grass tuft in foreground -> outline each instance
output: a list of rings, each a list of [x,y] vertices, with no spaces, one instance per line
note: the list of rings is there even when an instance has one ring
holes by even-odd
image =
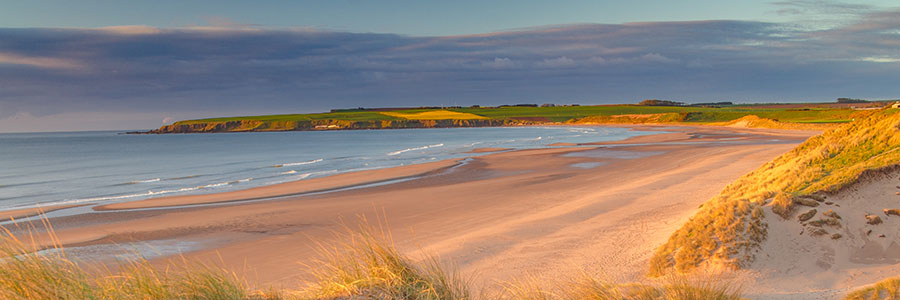
[[[892,278],[881,281],[869,287],[857,290],[852,292],[845,297],[846,300],[887,300],[900,299],[900,277]]]
[[[437,258],[429,257],[420,263],[416,263],[393,248],[391,237],[383,231],[376,231],[364,222],[358,229],[345,228],[347,233],[336,237],[343,241],[332,245],[319,245],[319,253],[322,258],[317,263],[316,268],[311,268],[316,280],[307,290],[308,297],[316,299],[356,298],[371,299],[443,299],[452,300],[473,298],[468,288],[468,282],[454,272],[443,267]]]
[[[550,288],[541,285],[541,281],[535,278],[531,278],[511,282],[504,285],[503,294],[499,299],[522,300],[548,300],[552,299],[575,300],[667,300],[671,299],[686,300],[735,300],[742,299],[740,288],[727,281],[706,277],[689,277],[685,275],[672,275],[666,277],[656,284],[619,284],[603,280],[595,276],[584,274],[576,279]]]
[[[57,245],[48,249],[39,249],[28,246],[35,243],[20,239],[4,228],[0,237],[0,299],[21,300],[66,299],[221,299],[266,299],[250,291],[244,283],[233,274],[208,266],[189,264],[182,266],[172,266],[161,272],[142,259],[121,263],[119,272],[112,272],[103,266],[89,267],[90,263],[76,261],[67,257],[63,248]]]

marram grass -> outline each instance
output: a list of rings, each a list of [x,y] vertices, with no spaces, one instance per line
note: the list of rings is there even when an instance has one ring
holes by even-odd
[[[588,274],[582,274],[573,280],[553,283],[549,286],[545,285],[546,280],[541,280],[535,277],[529,277],[503,284],[503,288],[498,299],[523,300],[550,300],[554,299],[567,300],[736,300],[741,299],[741,289],[729,281],[707,276],[691,276],[680,274],[671,274],[651,284],[644,284],[632,283],[622,284],[604,280],[599,277]]]
[[[357,298],[368,299],[455,300],[474,299],[469,290],[469,283],[452,269],[445,268],[436,257],[428,257],[418,263],[399,253],[392,243],[390,235],[382,230],[378,232],[364,222],[358,229],[345,228],[346,232],[335,237],[340,241],[332,245],[319,244],[320,259],[316,263],[316,267],[310,269],[316,279],[305,291],[307,297],[314,299]]]
[[[900,299],[900,277],[895,278],[890,278],[879,282],[871,286],[854,291],[846,296],[845,300],[896,300]]]
[[[120,262],[118,272],[112,272],[106,266],[77,261],[66,256],[65,251],[57,242],[50,249],[39,249],[29,245],[36,245],[33,241],[20,239],[4,227],[0,239],[0,299],[22,300],[69,299],[170,299],[199,300],[266,299],[250,291],[244,282],[235,275],[216,268],[195,264],[186,263],[180,266],[171,266],[162,270],[151,266],[148,261],[141,259]],[[25,236],[34,236],[29,228]]]
[[[791,215],[794,197],[839,191],[855,183],[868,172],[893,168],[900,165],[900,109],[883,109],[857,114],[856,120],[809,139],[791,151],[782,155],[754,171],[743,176],[728,186],[717,196],[705,203],[695,215],[669,238],[665,244],[658,248],[650,263],[650,275],[663,274],[672,269],[682,272],[687,272],[704,265],[738,268],[753,261],[755,252],[767,235],[767,226],[762,206],[771,203],[774,212],[786,217]]]

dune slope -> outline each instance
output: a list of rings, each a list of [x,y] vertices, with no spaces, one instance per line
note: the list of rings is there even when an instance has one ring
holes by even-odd
[[[672,269],[684,272],[700,267],[728,268],[732,269],[749,266],[756,258],[763,242],[772,234],[784,234],[773,230],[769,225],[774,214],[766,214],[767,210],[791,219],[797,205],[818,205],[820,197],[837,193],[847,188],[875,170],[894,166],[900,163],[900,115],[896,109],[883,109],[862,115],[854,121],[816,137],[811,138],[796,148],[742,177],[728,186],[717,196],[705,203],[695,216],[674,233],[665,244],[658,248],[650,264],[650,275],[660,275]]]

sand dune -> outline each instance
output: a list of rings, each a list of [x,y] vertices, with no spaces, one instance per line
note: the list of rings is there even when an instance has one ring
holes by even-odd
[[[884,213],[884,208],[900,208],[900,198],[897,194],[900,189],[900,171],[889,171],[865,179],[849,188],[828,197],[816,207],[798,206],[789,219],[785,220],[770,211],[766,213],[769,226],[769,238],[763,243],[759,258],[745,273],[749,287],[766,298],[807,299],[836,298],[857,287],[900,274],[900,216],[889,216]],[[839,225],[813,226],[817,220],[833,219],[824,214],[828,211],[834,211],[839,217]],[[816,210],[815,216],[804,222],[799,221],[799,216],[812,210]],[[865,215],[879,216],[881,224],[870,224]],[[821,235],[815,234],[816,230],[823,230]]]

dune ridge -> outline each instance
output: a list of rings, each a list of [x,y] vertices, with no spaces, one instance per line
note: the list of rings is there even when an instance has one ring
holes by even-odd
[[[870,112],[853,122],[811,138],[791,151],[782,155],[729,185],[717,196],[704,204],[699,212],[672,235],[666,243],[658,248],[650,264],[650,274],[658,276],[673,269],[682,272],[688,272],[700,267],[736,269],[750,266],[758,256],[767,254],[760,252],[762,243],[772,234],[784,234],[780,232],[773,232],[769,225],[778,214],[790,217],[797,205],[811,205],[808,200],[834,194],[850,187],[875,170],[900,164],[900,115],[896,109],[883,109]]]

